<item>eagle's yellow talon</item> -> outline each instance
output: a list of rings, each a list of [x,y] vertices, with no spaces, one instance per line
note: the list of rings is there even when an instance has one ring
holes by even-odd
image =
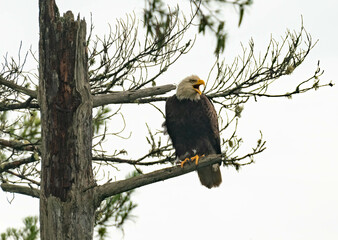
[[[185,158],[181,163],[180,165],[182,169],[184,165],[184,164],[191,159],[187,158]]]
[[[194,161],[195,159],[195,164],[197,165],[199,160],[199,156],[197,155],[196,155],[190,159],[192,160],[190,161]]]
[[[205,156],[204,154],[200,156],[198,155],[196,155],[190,158],[186,158],[182,161],[180,165],[181,165],[181,168],[183,168],[184,164],[189,161],[195,161],[195,164],[198,165],[199,159],[200,157],[204,157]]]

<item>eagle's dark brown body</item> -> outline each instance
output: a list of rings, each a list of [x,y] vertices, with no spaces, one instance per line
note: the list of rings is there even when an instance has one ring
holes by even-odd
[[[176,152],[176,156],[181,160],[192,157],[196,155],[221,154],[219,130],[217,115],[214,107],[210,100],[206,96],[202,94],[199,100],[193,100],[185,99],[179,100],[176,95],[173,96],[167,99],[166,106],[166,125],[167,131],[171,139]],[[222,181],[218,163],[215,165],[206,167],[198,170],[198,173],[201,183],[208,188],[219,186]]]

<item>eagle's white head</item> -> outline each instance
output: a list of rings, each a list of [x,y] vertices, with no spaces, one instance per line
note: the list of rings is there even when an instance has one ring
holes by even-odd
[[[195,75],[190,75],[192,76],[187,77],[180,82],[177,88],[177,90],[176,95],[179,100],[188,99],[194,101],[196,101],[200,99],[200,96],[202,93],[199,88],[200,85],[204,85],[205,87],[205,82]]]

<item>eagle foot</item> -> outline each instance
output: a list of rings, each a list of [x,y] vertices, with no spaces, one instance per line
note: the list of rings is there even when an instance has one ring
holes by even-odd
[[[184,164],[187,162],[191,162],[195,161],[195,164],[198,165],[199,159],[200,157],[204,157],[205,156],[204,154],[200,156],[198,155],[196,155],[190,158],[186,158],[182,161],[180,165],[181,165],[181,168],[183,168]]]

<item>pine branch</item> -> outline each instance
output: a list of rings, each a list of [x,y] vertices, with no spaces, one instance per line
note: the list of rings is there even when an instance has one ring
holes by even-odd
[[[0,77],[0,84],[1,84],[14,90],[18,92],[20,92],[25,94],[33,98],[37,98],[37,92],[24,87],[18,85],[11,81],[6,80],[6,79],[1,76]]]
[[[40,190],[38,189],[22,186],[17,185],[13,184],[3,183],[1,185],[2,190],[6,192],[17,193],[33,197],[38,198],[40,197]]]

